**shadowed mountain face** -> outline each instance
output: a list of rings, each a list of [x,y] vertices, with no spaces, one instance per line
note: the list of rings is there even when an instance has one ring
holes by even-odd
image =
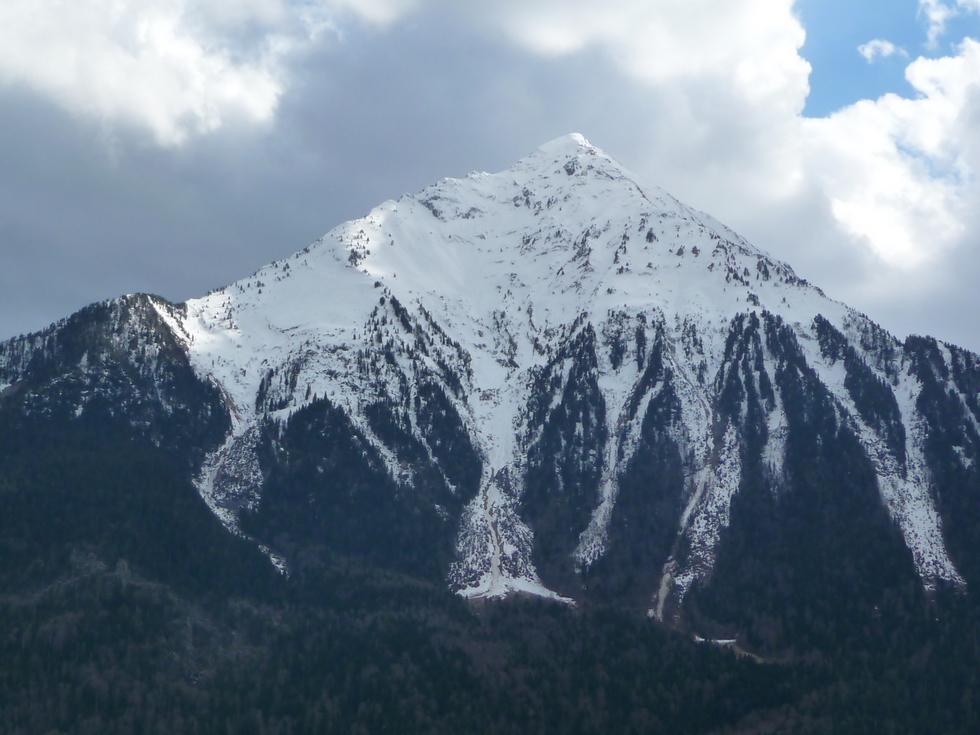
[[[321,560],[341,556],[449,588],[465,598],[494,598],[516,593],[626,607],[715,638],[739,638],[759,650],[827,646],[842,630],[872,622],[896,598],[922,601],[939,588],[969,589],[980,583],[980,363],[977,356],[922,336],[899,342],[864,316],[834,301],[726,228],[636,177],[578,135],[545,144],[506,172],[449,179],[343,224],[304,250],[210,295],[178,305],[143,294],[94,305],[40,333],[0,343],[0,486],[4,492],[3,541],[11,585],[34,563],[80,543],[112,548],[167,578],[198,585],[276,586],[281,573],[307,574]]]

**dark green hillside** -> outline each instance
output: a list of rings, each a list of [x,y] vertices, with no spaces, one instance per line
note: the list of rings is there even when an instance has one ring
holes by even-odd
[[[368,443],[343,412],[322,398],[297,411],[284,426],[270,421],[265,427],[259,452],[265,480],[262,498],[257,510],[242,517],[243,529],[285,553],[292,564],[308,553],[337,553],[361,557],[379,566],[399,570],[437,583],[446,578],[463,501],[470,499],[452,491],[431,465],[418,441],[401,429],[392,408],[379,405],[371,412],[375,426],[391,439],[408,465],[416,470],[411,486],[391,478],[375,448]],[[444,509],[443,516],[436,512],[435,504]]]
[[[523,516],[534,533],[534,561],[545,584],[566,594],[580,595],[580,586],[570,558],[599,500],[599,484],[607,433],[604,419],[605,407],[597,382],[596,334],[590,323],[569,340],[536,379],[530,402],[530,432],[541,431],[528,450],[526,485],[522,505]],[[567,373],[563,383],[563,372],[567,362]]]
[[[902,615],[925,605],[920,581],[903,538],[880,501],[873,467],[849,428],[841,422],[831,396],[804,359],[792,331],[776,317],[766,315],[763,324],[754,321],[749,327],[755,354],[760,354],[762,339],[776,359],[775,375],[768,376],[761,362],[744,355],[740,371],[729,374],[733,393],[745,397],[749,407],[742,446],[743,481],[732,501],[730,526],[723,532],[717,564],[710,581],[691,596],[695,615],[728,624],[719,630],[742,633],[753,647],[774,652],[789,649],[801,654],[836,654],[869,627],[876,627],[884,609],[894,607]],[[771,478],[761,457],[767,432],[761,402],[766,393],[753,387],[756,383],[776,386],[788,424],[783,478]]]
[[[951,555],[970,585],[980,586],[980,450],[980,431],[976,422],[980,414],[980,363],[977,356],[955,347],[950,348],[951,369],[942,357],[940,344],[932,338],[909,337],[905,344],[905,354],[923,387],[917,406],[928,424],[925,452],[935,479],[937,505],[943,518],[945,535]]]
[[[659,587],[662,570],[670,552],[684,504],[684,470],[680,449],[668,429],[678,421],[680,408],[674,385],[674,377],[665,363],[665,346],[661,333],[647,351],[644,342],[638,352],[645,361],[640,382],[634,394],[630,411],[635,414],[641,402],[658,384],[662,386],[650,400],[643,415],[638,445],[619,481],[619,492],[610,523],[608,551],[590,567],[584,575],[590,600],[615,600],[642,613],[647,610]]]
[[[92,549],[110,565],[121,557],[150,577],[188,591],[226,593],[277,583],[267,559],[253,545],[229,534],[204,504],[190,481],[206,450],[219,445],[230,422],[217,388],[197,380],[184,354],[149,303],[151,297],[139,296],[88,307],[48,331],[3,344],[7,355],[27,346],[34,347],[12,390],[0,402],[0,589],[25,588],[62,573],[73,550]]]
[[[11,735],[98,733],[461,733],[488,734],[719,733],[968,735],[980,727],[980,686],[975,665],[980,649],[975,608],[955,596],[911,621],[886,615],[852,646],[807,662],[759,663],[710,644],[700,644],[634,614],[594,605],[575,610],[551,602],[517,599],[473,608],[439,587],[337,557],[319,568],[317,602],[248,601],[236,596],[203,600],[137,574],[125,561],[110,567],[95,553],[74,552],[62,576],[49,585],[0,595],[0,732]]]

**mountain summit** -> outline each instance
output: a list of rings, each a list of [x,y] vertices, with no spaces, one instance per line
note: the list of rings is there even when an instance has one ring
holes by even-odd
[[[929,338],[895,339],[863,315],[833,300],[724,226],[634,175],[578,134],[545,144],[504,172],[447,179],[339,226],[306,249],[202,298],[175,305],[156,297],[132,296],[96,305],[47,329],[0,345],[0,411],[71,425],[95,415],[141,442],[174,448],[204,502],[232,534],[253,541],[284,572],[309,548],[362,556],[380,565],[444,581],[464,597],[498,597],[515,591],[579,602],[598,597],[715,632],[752,629],[758,641],[783,634],[800,609],[826,612],[826,600],[843,598],[870,616],[883,597],[915,580],[925,591],[980,583],[980,487],[975,459],[980,448],[980,369],[977,356]]]

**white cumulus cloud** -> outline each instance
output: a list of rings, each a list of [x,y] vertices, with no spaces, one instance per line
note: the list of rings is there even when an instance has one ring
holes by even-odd
[[[492,4],[474,4],[467,9],[485,26],[501,28],[521,45],[535,52],[556,56],[594,47],[601,49],[632,77],[654,84],[710,76],[725,77],[745,93],[754,96],[786,93],[805,96],[808,65],[796,54],[806,38],[802,27],[792,13],[793,0],[608,0],[600,7],[590,0],[505,0]]]
[[[236,118],[260,123],[271,119],[287,82],[281,61],[292,49],[332,27],[334,17],[348,13],[374,23],[387,23],[413,7],[413,0],[322,0],[318,2],[291,2],[284,0],[5,0],[0,5],[0,81],[29,86],[70,110],[114,124],[125,123],[148,129],[160,145],[177,145],[191,135],[209,132]]]
[[[862,45],[857,48],[860,55],[865,58],[868,63],[873,63],[876,58],[882,58],[891,56],[897,54],[908,57],[906,52],[889,41],[881,39],[874,39]]]
[[[928,25],[927,37],[929,47],[935,47],[939,38],[946,32],[947,21],[965,12],[980,12],[980,0],[958,0],[954,3],[947,3],[942,0],[919,0],[919,13],[926,18]]]
[[[863,239],[877,257],[890,264],[913,268],[957,245],[965,231],[968,213],[977,195],[971,151],[980,137],[968,120],[980,102],[980,43],[967,39],[956,56],[937,59],[919,58],[908,67],[906,77],[919,94],[914,100],[888,94],[876,101],[861,101],[826,118],[804,121],[805,165],[832,201],[834,214],[844,230]]]
[[[795,174],[784,165],[783,147],[792,146],[809,89],[810,64],[798,54],[806,35],[788,0],[609,0],[599,9],[590,0],[503,0],[490,8],[477,4],[466,7],[477,28],[497,29],[529,52],[557,58],[579,52],[599,52],[636,85],[635,94],[649,96],[656,111],[643,132],[643,121],[624,121],[624,127],[636,131],[634,154],[648,161],[647,171],[662,184],[681,185],[680,195],[697,195],[705,206],[731,197],[715,195],[737,175],[739,189],[760,187],[775,196],[782,196]]]

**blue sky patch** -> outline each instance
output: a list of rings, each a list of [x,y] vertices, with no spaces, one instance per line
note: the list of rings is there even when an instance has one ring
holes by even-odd
[[[809,117],[822,117],[862,99],[876,99],[887,93],[895,93],[904,97],[914,96],[915,92],[904,76],[907,65],[920,56],[932,58],[947,55],[967,36],[976,37],[980,31],[980,15],[961,9],[960,14],[947,21],[946,30],[932,49],[927,46],[928,20],[920,11],[918,0],[893,0],[855,3],[851,0],[798,0],[795,7],[806,31],[806,41],[799,53],[811,64],[810,91],[804,114]],[[877,56],[870,64],[859,52],[857,48],[875,39],[889,41],[908,55],[897,53],[890,56]]]

